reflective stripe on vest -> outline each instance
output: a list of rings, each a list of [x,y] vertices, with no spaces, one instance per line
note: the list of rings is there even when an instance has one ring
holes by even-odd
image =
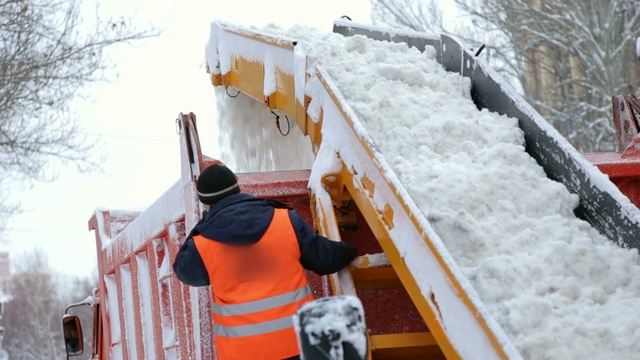
[[[214,313],[220,314],[226,316],[243,315],[261,311],[268,310],[283,306],[289,305],[304,299],[312,294],[308,285],[291,292],[276,296],[247,303],[221,306],[212,300],[212,309]],[[214,333],[220,336],[237,337],[250,336],[264,334],[288,328],[293,326],[292,316],[287,316],[282,318],[256,324],[236,326],[227,326],[214,324]]]
[[[214,301],[212,301],[212,308],[213,312],[225,316],[243,315],[270,309],[294,303],[307,297],[312,294],[308,285],[291,292],[267,298],[245,303],[229,305],[219,305]]]
[[[235,338],[249,336],[265,334],[276,331],[285,329],[294,326],[293,321],[291,316],[285,317],[265,322],[256,324],[229,327],[217,324],[214,324],[214,333],[220,336],[226,336],[231,338]]]

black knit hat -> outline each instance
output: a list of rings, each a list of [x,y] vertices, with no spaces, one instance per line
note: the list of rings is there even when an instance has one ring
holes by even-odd
[[[198,178],[197,183],[197,191],[201,202],[208,205],[211,205],[230,195],[239,193],[240,189],[235,174],[225,166],[220,164],[216,164],[205,169]]]

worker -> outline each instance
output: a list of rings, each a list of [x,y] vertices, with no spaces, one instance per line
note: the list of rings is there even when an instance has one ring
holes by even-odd
[[[242,193],[234,173],[223,164],[216,164],[206,168],[197,179],[198,198],[209,210],[192,230],[177,254],[173,264],[174,271],[179,280],[191,286],[211,286],[212,295],[213,333],[218,360],[253,359],[277,360],[286,359],[299,359],[300,352],[292,317],[301,305],[314,299],[303,269],[311,270],[319,275],[325,275],[337,272],[353,261],[357,254],[357,249],[349,243],[330,240],[314,232],[297,211],[276,200],[260,199],[250,194]]]

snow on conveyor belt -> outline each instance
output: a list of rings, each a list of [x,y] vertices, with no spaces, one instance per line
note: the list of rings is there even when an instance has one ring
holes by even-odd
[[[349,37],[301,26],[286,30],[270,25],[263,32],[307,42],[313,48],[320,63],[328,72],[399,178],[472,284],[495,319],[509,335],[523,357],[530,359],[617,359],[638,357],[640,353],[640,263],[637,250],[622,249],[603,237],[587,223],[575,217],[573,212],[580,200],[562,185],[547,178],[543,170],[525,151],[523,134],[515,119],[478,109],[471,100],[469,79],[445,71],[435,59],[435,49],[429,47],[422,53],[405,45],[378,41],[358,35]]]

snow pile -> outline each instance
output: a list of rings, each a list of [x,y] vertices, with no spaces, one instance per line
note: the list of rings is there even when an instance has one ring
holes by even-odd
[[[414,200],[436,230],[496,320],[511,337],[514,344],[525,358],[563,359],[568,358],[631,358],[640,353],[640,271],[638,252],[617,247],[572,213],[580,200],[560,184],[547,178],[542,169],[524,150],[524,138],[516,120],[485,111],[478,111],[470,98],[469,80],[444,71],[435,59],[435,49],[428,49],[423,53],[405,45],[375,41],[361,36],[347,37],[300,26],[286,30],[269,25],[264,31],[308,42],[315,51],[321,65],[327,70]],[[254,124],[240,126],[238,134],[247,142],[245,130],[262,129]]]

